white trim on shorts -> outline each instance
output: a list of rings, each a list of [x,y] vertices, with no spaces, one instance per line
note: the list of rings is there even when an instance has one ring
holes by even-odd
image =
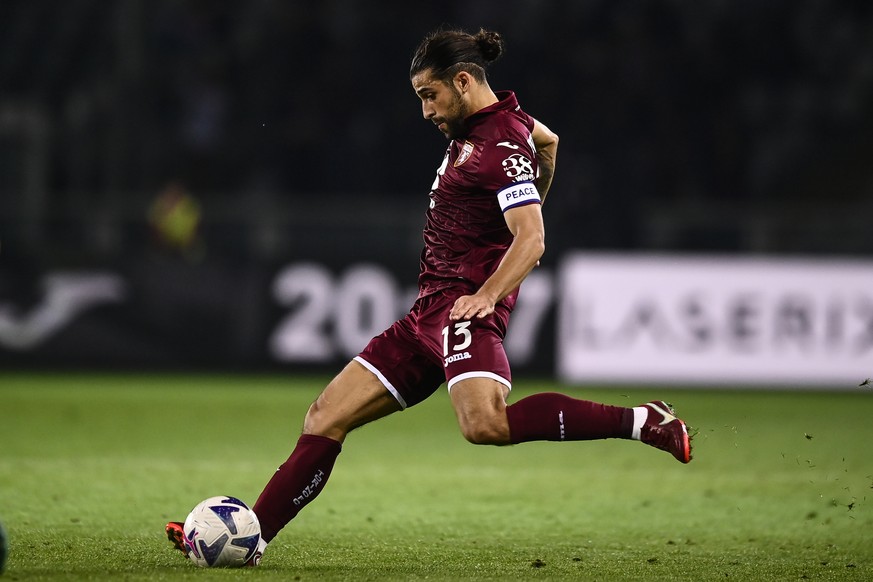
[[[355,356],[353,359],[362,365],[376,376],[379,380],[398,402],[403,410],[408,406],[407,405],[404,399],[401,395],[386,377],[373,365],[359,356]]]
[[[452,387],[459,381],[471,378],[478,377],[489,378],[507,386],[511,391],[511,382],[499,375],[492,372],[484,371],[470,371],[472,372],[467,372],[454,377],[448,382],[448,391],[451,392]]]

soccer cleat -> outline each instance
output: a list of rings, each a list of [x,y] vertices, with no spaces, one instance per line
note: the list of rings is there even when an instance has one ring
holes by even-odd
[[[165,527],[166,534],[168,539],[173,545],[175,550],[180,550],[187,559],[190,549],[186,543],[182,522],[169,522]]]
[[[184,524],[181,522],[168,522],[165,528],[168,540],[173,544],[174,549],[179,550],[187,559],[189,556],[190,549],[187,543],[184,532]],[[259,548],[252,557],[246,562],[245,567],[254,567],[259,565],[263,555],[263,551]]]
[[[262,551],[259,550],[246,562],[245,567],[255,567],[259,565],[261,561],[263,555]]]
[[[640,440],[646,444],[671,453],[676,459],[683,463],[689,463],[691,459],[691,440],[685,422],[676,417],[672,406],[662,401],[654,401],[641,405],[649,411],[640,432]]]

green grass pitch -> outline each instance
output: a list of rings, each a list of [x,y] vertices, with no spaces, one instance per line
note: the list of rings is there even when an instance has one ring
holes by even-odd
[[[296,439],[304,411],[327,379],[319,377],[184,375],[6,374],[0,374],[0,518],[9,535],[9,554],[3,580],[537,580],[718,580],[870,580],[873,570],[873,389],[862,387],[837,393],[575,388],[534,380],[516,381],[512,401],[532,391],[563,390],[583,398],[630,406],[658,397],[675,403],[678,413],[697,429],[693,463],[683,466],[666,453],[632,442],[615,440],[580,443],[531,443],[508,448],[474,447],[460,437],[444,388],[426,403],[351,434],[325,492],[277,537],[255,570],[200,570],[172,551],[162,534],[165,521],[182,519],[201,498],[229,493],[252,503],[277,465],[287,457]]]

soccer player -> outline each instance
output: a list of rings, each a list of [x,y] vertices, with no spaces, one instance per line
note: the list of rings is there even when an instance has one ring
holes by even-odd
[[[332,380],[309,408],[295,449],[268,482],[253,508],[261,524],[263,541],[252,563],[257,564],[267,543],[323,490],[349,431],[424,401],[445,381],[464,438],[475,444],[507,445],[533,441],[573,441],[612,438],[634,439],[669,452],[683,464],[691,460],[691,444],[686,425],[664,401],[654,401],[632,408],[600,404],[555,393],[538,393],[507,406],[512,374],[502,344],[520,285],[544,253],[544,228],[541,209],[555,170],[558,136],[522,110],[513,92],[494,92],[487,81],[486,68],[502,54],[505,42],[497,32],[482,30],[475,34],[443,29],[426,36],[413,56],[410,72],[411,86],[420,100],[424,118],[434,124],[450,141],[430,190],[420,265],[419,294],[410,312],[377,337]],[[188,553],[180,523],[167,524],[167,535],[177,548]]]

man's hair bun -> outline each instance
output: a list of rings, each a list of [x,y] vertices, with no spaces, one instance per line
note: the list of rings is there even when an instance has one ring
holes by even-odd
[[[504,41],[501,35],[497,32],[481,29],[474,36],[475,39],[483,58],[487,62],[492,62],[498,59],[502,54],[504,50]]]

